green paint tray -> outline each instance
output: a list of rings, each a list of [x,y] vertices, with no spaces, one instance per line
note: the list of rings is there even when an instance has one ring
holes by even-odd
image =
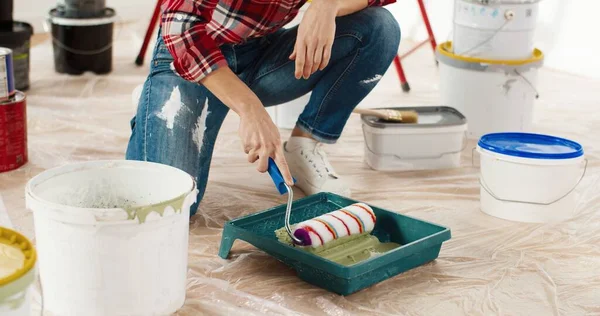
[[[401,247],[351,266],[344,266],[307,252],[299,248],[278,242],[274,231],[284,226],[286,204],[274,208],[227,222],[223,231],[219,254],[222,258],[227,259],[234,241],[238,239],[246,241],[294,269],[302,280],[319,287],[340,295],[348,295],[371,286],[377,283],[434,260],[438,257],[443,242],[451,238],[450,229],[376,207],[371,205],[377,217],[376,225],[372,233],[382,242],[397,242]],[[358,202],[354,200],[330,193],[320,193],[293,202],[290,223],[296,223],[316,217],[342,208]]]

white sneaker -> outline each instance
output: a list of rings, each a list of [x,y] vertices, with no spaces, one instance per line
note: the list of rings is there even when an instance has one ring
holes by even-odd
[[[297,181],[295,186],[302,190],[307,196],[321,192],[330,192],[350,198],[351,192],[347,184],[338,176],[329,162],[325,153],[321,147],[321,144],[315,140],[304,137],[291,137],[289,141],[284,144],[284,152],[290,171]]]

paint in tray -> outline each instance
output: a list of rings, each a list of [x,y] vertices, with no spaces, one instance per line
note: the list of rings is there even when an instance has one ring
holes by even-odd
[[[351,266],[370,259],[375,255],[381,255],[399,247],[400,244],[393,242],[381,242],[377,236],[372,235],[376,222],[376,217],[373,210],[367,204],[357,203],[323,215],[304,221],[293,226],[292,230],[295,237],[302,241],[301,245],[295,245],[284,227],[274,231],[280,242],[293,246],[328,260],[344,266]]]

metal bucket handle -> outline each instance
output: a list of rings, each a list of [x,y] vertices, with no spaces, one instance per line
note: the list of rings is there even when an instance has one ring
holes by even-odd
[[[520,201],[518,200],[504,199],[497,196],[487,185],[483,176],[483,173],[480,172],[479,182],[482,188],[495,199],[499,201],[516,203],[537,205],[546,206],[554,204],[560,201],[565,198],[573,192],[579,185],[585,176],[587,171],[588,164],[588,160],[586,157],[584,160],[584,169],[581,176],[577,182],[567,193],[551,202],[544,203],[542,202]],[[474,153],[476,148],[472,148],[472,164],[474,167]],[[509,163],[521,164],[518,162],[511,162]]]
[[[478,44],[466,50],[459,53],[455,52],[454,53],[458,55],[465,55],[470,52],[477,49],[491,41],[495,36],[507,26],[510,22],[514,20],[515,14],[515,12],[511,10],[505,10],[504,15],[505,20],[504,22],[500,27],[493,31],[493,32],[489,37],[482,41]],[[479,2],[483,5],[487,5],[489,1],[484,0],[480,1]]]
[[[468,144],[468,138],[467,140],[468,133],[469,132],[465,131],[463,137],[463,142],[462,147],[460,150],[449,152],[445,152],[435,156],[421,156],[405,158],[404,159],[431,159],[440,158],[446,155],[455,154],[459,153],[465,150]],[[363,137],[365,145],[365,146],[370,153],[380,156],[371,149],[368,142],[366,138],[366,135],[364,131],[364,125],[363,128]],[[389,154],[383,154],[385,155],[380,155],[383,156],[392,156],[400,159],[404,158],[397,155]]]
[[[53,42],[58,46],[66,51],[74,54],[83,55],[94,55],[102,53],[108,50],[113,47],[115,40],[119,39],[122,32],[122,28],[120,28],[117,34],[111,42],[107,45],[101,48],[94,50],[80,50],[69,47],[62,43],[59,39],[55,38],[52,34],[51,28],[52,22],[52,17],[47,17],[49,18],[45,19],[43,25],[44,31],[51,35]],[[121,17],[115,14],[114,19],[117,20],[112,23],[117,23],[122,22]]]

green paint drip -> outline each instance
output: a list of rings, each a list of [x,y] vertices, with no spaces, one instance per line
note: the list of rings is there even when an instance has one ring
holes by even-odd
[[[141,224],[145,222],[150,213],[154,212],[158,214],[162,217],[167,207],[170,206],[175,210],[175,213],[181,213],[183,210],[183,205],[185,201],[187,194],[186,194],[175,199],[152,205],[148,206],[138,207],[131,207],[125,206],[121,208],[128,214],[128,220],[132,220],[137,218],[139,223]]]
[[[376,236],[371,235],[368,233],[363,233],[358,235],[346,236],[329,242],[322,246],[316,248],[310,247],[305,247],[297,246],[297,247],[321,257],[345,266],[350,266],[383,254],[401,246],[400,244],[390,242],[388,243],[381,243]],[[293,241],[284,228],[279,228],[275,233],[279,241],[293,246]]]

